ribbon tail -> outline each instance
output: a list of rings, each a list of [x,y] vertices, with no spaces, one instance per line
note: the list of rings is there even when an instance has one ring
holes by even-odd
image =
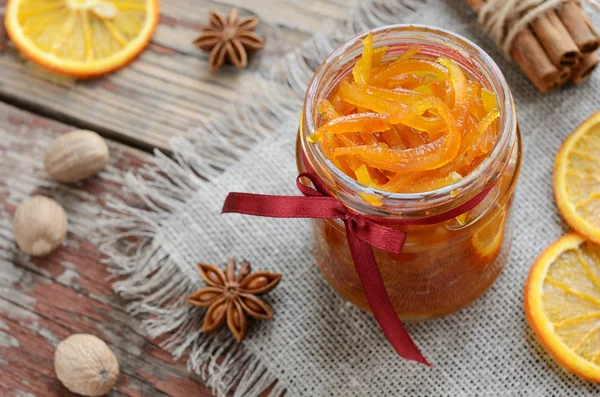
[[[222,213],[238,213],[256,216],[282,218],[306,218],[329,219],[341,217],[345,213],[345,208],[341,202],[333,197],[325,196],[285,196],[239,193],[229,193],[225,201],[222,209]]]
[[[391,302],[384,285],[372,248],[369,244],[358,239],[350,229],[347,221],[346,223],[346,231],[351,254],[360,280],[364,290],[370,307],[380,327],[396,352],[402,357],[406,359],[416,361],[427,366],[431,366],[419,350],[413,341],[408,332],[394,310]]]

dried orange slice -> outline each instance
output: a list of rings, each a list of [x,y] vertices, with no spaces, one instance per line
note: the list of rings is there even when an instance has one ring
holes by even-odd
[[[600,111],[591,116],[583,123],[565,140],[556,157],[554,169],[554,191],[558,207],[563,217],[570,226],[582,235],[594,242],[600,244],[600,155]]]
[[[12,0],[7,3],[5,21],[6,29],[13,43],[23,54],[38,64],[56,72],[76,77],[91,77],[108,73],[129,63],[144,49],[149,42],[157,26],[159,11],[158,0]]]
[[[587,241],[579,234],[571,233],[560,238],[543,252],[532,267],[525,288],[525,310],[527,319],[541,344],[564,368],[588,380],[600,382],[600,246]]]

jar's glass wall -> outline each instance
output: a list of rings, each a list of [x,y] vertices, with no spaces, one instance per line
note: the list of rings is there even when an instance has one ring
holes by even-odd
[[[355,211],[387,217],[423,216],[446,211],[463,203],[487,185],[494,183],[494,188],[483,202],[463,216],[435,225],[400,227],[409,234],[402,254],[393,254],[375,249],[375,256],[387,290],[396,311],[404,319],[423,319],[449,314],[467,305],[487,290],[497,277],[508,260],[514,225],[512,211],[514,191],[520,167],[521,145],[512,98],[503,77],[491,59],[472,43],[451,33],[430,28],[399,25],[380,29],[375,32],[375,46],[385,45],[400,51],[408,44],[422,43],[430,56],[442,55],[452,57],[475,78],[497,94],[501,108],[500,130],[502,135],[488,159],[458,186],[451,186],[444,190],[414,195],[388,194],[367,189],[337,170],[319,151],[317,146],[305,143],[305,137],[313,131],[318,122],[316,104],[342,77],[350,71],[360,52],[359,38],[350,41],[332,54],[317,73],[308,90],[297,145],[298,170],[305,171],[301,157],[303,151],[318,175],[343,202]],[[318,265],[327,280],[339,294],[367,312],[369,308],[351,258],[343,225],[340,220],[315,220],[314,225],[313,251]],[[365,193],[379,195],[384,205],[374,206],[363,199]]]

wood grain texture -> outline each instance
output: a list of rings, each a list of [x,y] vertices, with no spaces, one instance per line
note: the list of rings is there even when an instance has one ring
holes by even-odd
[[[112,292],[108,271],[100,262],[102,258],[98,248],[90,242],[108,197],[123,194],[121,174],[126,171],[134,171],[151,159],[147,153],[116,142],[125,143],[147,151],[153,147],[169,152],[168,139],[182,134],[200,118],[207,118],[221,113],[238,93],[240,84],[278,60],[291,48],[296,46],[316,32],[331,33],[335,21],[343,17],[338,0],[161,0],[161,20],[155,36],[147,50],[128,67],[101,78],[80,81],[50,73],[23,58],[9,42],[4,50],[0,28],[0,396],[72,396],[55,377],[53,367],[54,348],[59,341],[74,333],[91,333],[106,341],[117,356],[121,366],[121,375],[111,396],[211,396],[210,390],[192,378],[185,368],[185,357],[177,362],[141,331],[139,322],[125,312],[125,302]],[[240,15],[258,14],[262,22],[257,32],[266,38],[267,47],[252,57],[248,68],[240,71],[228,65],[217,73],[208,72],[208,55],[192,45],[211,9],[227,14],[232,7],[240,7]],[[71,185],[59,185],[50,180],[43,169],[43,153],[54,137],[72,130],[74,126],[92,129],[116,141],[109,141],[111,159],[106,171],[89,180]],[[47,258],[32,258],[18,251],[12,237],[11,220],[17,205],[32,194],[45,194],[62,204],[69,216],[69,234],[63,246]],[[6,104],[2,101],[33,111],[36,115]],[[0,0],[0,18],[7,1]]]
[[[328,33],[335,26],[330,22],[340,15],[339,6],[325,1],[311,0],[300,6],[297,0],[161,0],[161,18],[155,37],[139,58],[127,67],[104,77],[88,80],[78,80],[53,74],[24,59],[11,44],[0,58],[0,100],[11,102],[44,115],[96,131],[106,136],[144,149],[157,148],[169,152],[168,138],[182,134],[193,124],[197,117],[204,118],[221,112],[237,93],[237,87],[260,67],[274,62],[281,57],[290,46],[295,46],[316,32]],[[192,42],[199,34],[202,25],[206,24],[209,10],[227,13],[234,6],[240,8],[240,15],[257,14],[262,22],[257,32],[266,39],[267,47],[252,57],[248,69],[240,71],[228,65],[216,74],[208,71],[208,55],[195,47]],[[0,6],[7,0],[0,0]]]
[[[108,196],[122,194],[119,173],[140,168],[149,158],[149,154],[109,141],[111,159],[107,169],[98,176],[74,185],[62,185],[52,182],[43,170],[43,153],[52,139],[73,128],[0,103],[0,396],[62,396],[71,395],[55,377],[53,367],[54,348],[59,341],[74,333],[88,333],[96,335],[108,343],[120,361],[121,371],[117,386],[109,396],[211,396],[210,390],[191,378],[185,367],[185,359],[176,362],[153,341],[147,339],[141,330],[139,322],[124,311],[125,302],[112,292],[108,270],[100,262],[102,258],[97,248],[89,241]],[[20,252],[14,244],[11,231],[11,222],[16,206],[33,193],[46,194],[65,206],[70,221],[68,238],[60,249],[46,258],[32,258]]]

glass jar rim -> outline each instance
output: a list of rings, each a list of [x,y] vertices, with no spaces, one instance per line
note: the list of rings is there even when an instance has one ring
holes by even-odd
[[[498,158],[510,143],[516,141],[517,130],[515,109],[513,99],[508,84],[498,66],[486,52],[470,40],[462,36],[442,28],[419,24],[398,24],[385,26],[364,32],[349,39],[329,55],[321,64],[310,81],[304,101],[301,123],[300,138],[303,151],[308,154],[309,162],[313,158],[321,164],[327,164],[326,173],[333,176],[336,181],[343,183],[352,188],[357,194],[380,197],[390,200],[407,202],[428,200],[435,201],[452,194],[456,191],[466,192],[491,167],[494,160]],[[340,59],[354,46],[365,38],[369,33],[373,33],[376,45],[378,35],[392,31],[397,33],[418,34],[426,34],[443,41],[449,39],[465,49],[476,53],[477,59],[481,64],[478,69],[484,66],[489,70],[484,76],[498,97],[498,104],[500,108],[499,129],[499,137],[492,149],[480,164],[471,172],[460,180],[448,186],[433,190],[415,193],[397,193],[380,190],[363,185],[356,180],[347,175],[333,164],[322,151],[319,145],[309,144],[305,138],[315,130],[316,119],[313,115],[318,104],[311,98],[326,71],[335,61]],[[315,165],[311,164],[322,179],[324,171]],[[449,42],[445,45],[450,47]]]

